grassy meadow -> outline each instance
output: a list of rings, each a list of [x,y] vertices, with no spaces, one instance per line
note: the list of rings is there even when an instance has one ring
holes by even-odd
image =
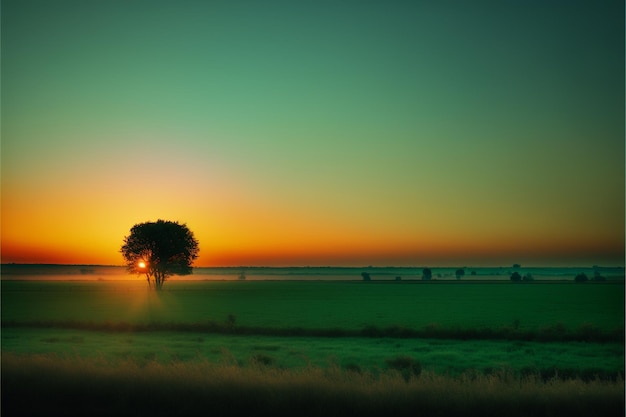
[[[54,409],[66,413],[153,415],[175,409],[182,415],[215,411],[220,416],[254,409],[258,415],[276,415],[275,411],[298,407],[301,415],[458,414],[458,410],[472,410],[483,415],[558,415],[567,410],[568,415],[587,415],[601,407],[609,415],[624,414],[624,281],[597,283],[426,282],[288,281],[170,281],[161,293],[149,291],[144,281],[3,281],[2,286],[2,346],[3,412],[7,415],[42,415]],[[39,398],[51,408],[36,406],[33,398]],[[74,394],[82,399],[74,404],[69,400]]]

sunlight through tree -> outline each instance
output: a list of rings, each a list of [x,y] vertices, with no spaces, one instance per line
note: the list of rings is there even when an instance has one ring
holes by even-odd
[[[131,229],[130,235],[124,238],[124,243],[121,248],[121,252],[125,260],[128,271],[132,273],[145,274],[149,286],[161,291],[164,282],[170,275],[188,275],[192,273],[192,263],[197,258],[199,250],[198,243],[193,234],[186,225],[169,221],[159,220],[155,222],[148,222],[134,225]]]

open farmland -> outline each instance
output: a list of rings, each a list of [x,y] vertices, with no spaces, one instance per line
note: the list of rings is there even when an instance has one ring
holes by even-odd
[[[122,281],[100,282],[44,282],[2,281],[2,323],[25,324],[43,322],[50,324],[90,323],[96,326],[103,323],[154,324],[176,323],[180,324],[225,323],[230,319],[238,328],[279,329],[340,329],[349,331],[396,326],[411,329],[505,329],[534,332],[592,330],[599,334],[615,335],[624,329],[624,311],[623,283],[586,284],[562,283],[486,283],[464,282],[460,283],[384,282],[296,282],[292,281],[216,282],[169,282],[164,291],[158,294],[148,291],[144,282]]]
[[[208,358],[218,362],[227,357],[242,365],[260,353],[268,361],[284,367],[324,366],[331,362],[363,369],[382,368],[390,356],[413,356],[427,368],[442,373],[461,373],[469,369],[490,370],[506,367],[519,373],[537,370],[549,374],[560,370],[561,375],[617,375],[623,368],[624,303],[623,284],[489,283],[354,282],[322,281],[299,282],[291,281],[173,281],[160,293],[149,291],[141,281],[78,282],[2,281],[2,350],[23,353],[74,354],[140,360],[159,358],[163,360]]]
[[[315,384],[329,384],[338,379],[336,372],[358,375],[359,383],[371,386],[397,372],[401,380],[414,381],[446,377],[451,387],[466,379],[506,387],[506,380],[538,386],[558,381],[583,381],[586,387],[600,383],[606,388],[592,388],[605,395],[623,390],[624,350],[624,282],[590,283],[431,282],[287,281],[171,281],[160,294],[148,290],[141,281],[2,281],[2,328],[3,380],[20,382],[17,366],[50,375],[62,372],[70,385],[84,377],[84,366],[104,380],[112,376],[101,375],[97,363],[124,373],[123,369],[158,368],[159,378],[194,364],[231,375],[234,367],[251,373],[284,372],[283,381],[303,373],[321,378]],[[548,413],[544,403],[535,406]],[[410,414],[411,404],[402,409]],[[277,382],[275,373],[267,377]],[[439,409],[445,405],[429,405]]]

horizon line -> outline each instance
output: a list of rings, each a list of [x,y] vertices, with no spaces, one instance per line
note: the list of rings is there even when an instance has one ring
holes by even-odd
[[[529,264],[531,265],[512,264],[514,265],[504,265],[490,266],[486,265],[464,266],[446,266],[436,265],[432,266],[424,265],[402,266],[392,265],[381,266],[369,265],[365,266],[361,265],[342,266],[334,265],[317,265],[319,266],[307,265],[273,266],[269,265],[243,265],[221,266],[192,266],[192,268],[275,268],[279,269],[298,268],[360,268],[364,269],[381,268],[401,268],[408,269],[431,268],[458,268],[462,269],[479,268],[514,268],[518,265],[518,268],[619,268],[624,269],[626,265],[588,265],[584,266],[578,265],[565,265],[553,266]],[[77,267],[81,266],[100,267],[125,267],[127,265],[75,263],[77,264],[57,263],[25,263],[10,262],[6,263],[0,263],[0,267],[5,266],[72,266]]]

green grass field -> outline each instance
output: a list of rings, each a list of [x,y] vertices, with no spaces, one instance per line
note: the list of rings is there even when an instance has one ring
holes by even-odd
[[[493,283],[398,283],[259,281],[239,282],[235,281],[167,282],[165,291],[157,295],[147,290],[144,282],[43,282],[3,281],[2,286],[2,321],[60,321],[150,323],[178,323],[223,322],[230,313],[236,317],[236,325],[269,328],[326,328],[361,329],[367,326],[400,326],[417,329],[432,325],[448,328],[501,328],[507,326],[529,329],[540,329],[558,325],[571,329],[589,324],[606,332],[624,329],[624,283],[597,284],[549,283],[533,284]]]
[[[495,340],[478,340],[462,341],[446,339],[340,338],[245,336],[180,332],[109,332],[56,329],[32,329],[10,328],[2,331],[2,351],[20,354],[52,354],[62,357],[104,358],[108,360],[130,360],[144,364],[152,361],[165,362],[207,360],[213,363],[226,363],[247,366],[259,360],[281,369],[301,369],[311,366],[321,367],[336,366],[346,369],[377,372],[387,368],[387,361],[397,357],[411,357],[420,362],[423,369],[446,375],[459,375],[469,371],[489,374],[503,369],[518,375],[537,373],[545,377],[552,377],[558,373],[561,377],[602,378],[607,379],[616,378],[624,366],[624,347],[614,343],[592,344],[581,342],[553,343]]]
[[[548,404],[566,399],[566,384],[579,384],[594,393],[583,406],[567,410],[575,414],[596,401],[614,404],[623,414],[624,330],[624,283],[461,283],[304,281],[171,281],[161,293],[149,292],[142,281],[44,282],[2,281],[2,373],[4,385],[25,383],[23,369],[32,369],[32,379],[38,371],[53,378],[55,374],[71,386],[77,378],[98,391],[124,375],[126,369],[159,369],[159,377],[198,365],[216,372],[266,378],[281,386],[277,374],[282,373],[283,382],[303,374],[316,376],[307,383],[332,385],[338,374],[376,388],[381,396],[393,394],[377,385],[383,378],[401,379],[393,384],[416,384],[412,390],[427,390],[426,377],[457,388],[462,380],[470,390],[479,390],[480,384],[518,384],[528,390],[551,387],[555,395],[531,406],[533,415],[550,415]],[[509,412],[505,405],[510,387],[491,393],[503,401],[493,413]],[[424,408],[452,413],[445,401],[425,402]],[[411,415],[417,405],[404,399],[399,414]],[[348,394],[363,402],[364,386]],[[117,402],[116,414],[135,400],[128,399]],[[82,367],[98,375],[95,382],[85,376]],[[115,375],[98,370],[103,367],[118,370]],[[9,400],[8,410],[23,407]],[[483,410],[479,401],[465,406]],[[458,391],[482,399],[478,394]],[[33,415],[44,411],[31,408]],[[25,394],[15,392],[16,400]]]

